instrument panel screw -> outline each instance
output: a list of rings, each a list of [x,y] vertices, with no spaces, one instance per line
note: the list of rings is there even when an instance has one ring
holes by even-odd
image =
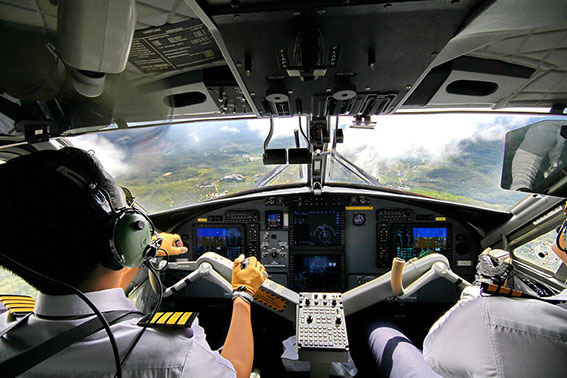
[[[323,15],[327,12],[326,11],[325,9],[319,9],[318,11],[317,9],[317,14],[322,15]]]
[[[250,96],[255,96],[255,92],[250,92]]]
[[[386,9],[390,9],[392,6],[392,4],[388,3],[384,5],[385,10]]]
[[[413,87],[410,85],[406,85],[405,89],[408,90],[409,90]]]
[[[326,91],[328,93],[332,92],[332,89],[330,88],[326,88],[325,92]]]
[[[243,17],[239,14],[234,14],[233,16],[234,20],[239,20]]]
[[[438,56],[438,52],[437,51],[433,51],[431,54],[432,57],[437,57]]]
[[[365,89],[366,91],[370,91],[371,87],[370,86],[366,86]]]
[[[299,11],[293,11],[292,14],[292,16],[297,17],[301,15],[301,12]]]
[[[241,62],[237,62],[235,63],[236,67],[240,67],[238,68],[242,67],[242,63]]]

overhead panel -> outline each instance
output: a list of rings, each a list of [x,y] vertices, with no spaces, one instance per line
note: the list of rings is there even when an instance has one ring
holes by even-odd
[[[365,2],[327,1],[323,2],[245,1],[201,1],[203,8],[213,19],[245,84],[262,116],[285,116],[300,114],[364,116],[392,112],[442,48],[455,35],[470,13],[481,1],[470,0],[457,2],[441,1]]]

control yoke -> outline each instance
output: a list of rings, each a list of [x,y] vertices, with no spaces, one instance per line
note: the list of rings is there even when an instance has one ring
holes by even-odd
[[[406,262],[397,258],[393,260],[392,271],[364,284],[346,292],[342,296],[345,315],[349,315],[391,297],[406,298],[413,294],[430,282],[438,278],[443,278],[457,285],[462,289],[471,284],[451,271],[449,263],[446,257],[440,254],[432,254],[420,259],[413,259]],[[221,287],[228,295],[233,291],[230,283],[232,276],[232,261],[213,252],[206,252],[194,262],[170,262],[167,268],[172,270],[191,271],[187,276],[165,290],[163,297],[169,297],[200,278],[204,278]],[[296,308],[300,301],[300,294],[286,287],[271,280],[267,279],[260,288],[255,297],[255,302],[261,306],[295,323],[296,319]]]
[[[311,365],[311,377],[329,377],[329,367],[332,362],[346,362],[348,358],[349,344],[345,320],[346,316],[393,296],[403,299],[416,292],[434,279],[442,277],[463,288],[470,284],[451,271],[447,258],[439,254],[432,254],[420,259],[412,259],[407,262],[398,258],[393,260],[392,271],[365,284],[343,293],[297,293],[269,279],[265,280],[254,297],[255,303],[281,315],[296,325],[297,351],[301,361],[309,361]],[[170,262],[168,269],[192,271],[186,277],[164,291],[163,297],[168,297],[202,277],[220,286],[229,295],[232,291],[231,279],[233,265],[232,261],[213,252],[206,252],[194,262]]]

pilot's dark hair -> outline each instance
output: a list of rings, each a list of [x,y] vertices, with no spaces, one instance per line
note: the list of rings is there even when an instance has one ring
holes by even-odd
[[[111,177],[107,174],[93,154],[76,148],[64,148],[60,150],[42,151],[16,158],[0,165],[0,228],[2,235],[0,246],[1,253],[42,274],[74,286],[79,286],[91,277],[95,268],[109,252],[109,244],[107,236],[109,217],[96,202],[87,189],[60,173],[57,169],[62,166],[81,175],[90,182],[95,182],[109,194],[111,201],[115,203],[118,188]],[[47,294],[68,293],[59,287],[45,282],[0,257],[0,264],[20,276],[40,291]]]

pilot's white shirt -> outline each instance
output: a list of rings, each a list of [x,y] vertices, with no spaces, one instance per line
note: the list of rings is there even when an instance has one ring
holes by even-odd
[[[563,304],[557,305],[538,300],[521,298],[470,296],[466,296],[434,324],[424,341],[424,358],[431,368],[444,377],[563,377],[567,376],[567,307]],[[470,287],[470,291],[479,290],[475,287]]]
[[[195,321],[191,327],[193,336],[188,328],[178,329],[148,328],[132,352],[123,369],[123,377],[236,377],[236,373],[231,363],[215,351],[211,350],[206,340],[203,328]],[[54,296],[39,294],[33,315],[27,319],[27,323],[12,330],[5,336],[10,341],[0,340],[0,361],[7,359],[16,353],[37,344],[39,335],[42,341],[91,319],[92,315],[74,320],[61,320],[61,317],[82,316],[94,313],[79,297],[72,295]],[[115,377],[115,364],[110,343],[105,331],[101,330],[70,346],[28,371],[22,376],[35,377],[61,377],[66,376],[89,377]],[[86,293],[87,297],[95,304],[100,311],[136,310],[134,306],[125,296],[122,290],[118,288]],[[122,357],[142,328],[136,324],[142,315],[120,320],[111,327]],[[6,326],[6,313],[0,316],[0,330]]]

